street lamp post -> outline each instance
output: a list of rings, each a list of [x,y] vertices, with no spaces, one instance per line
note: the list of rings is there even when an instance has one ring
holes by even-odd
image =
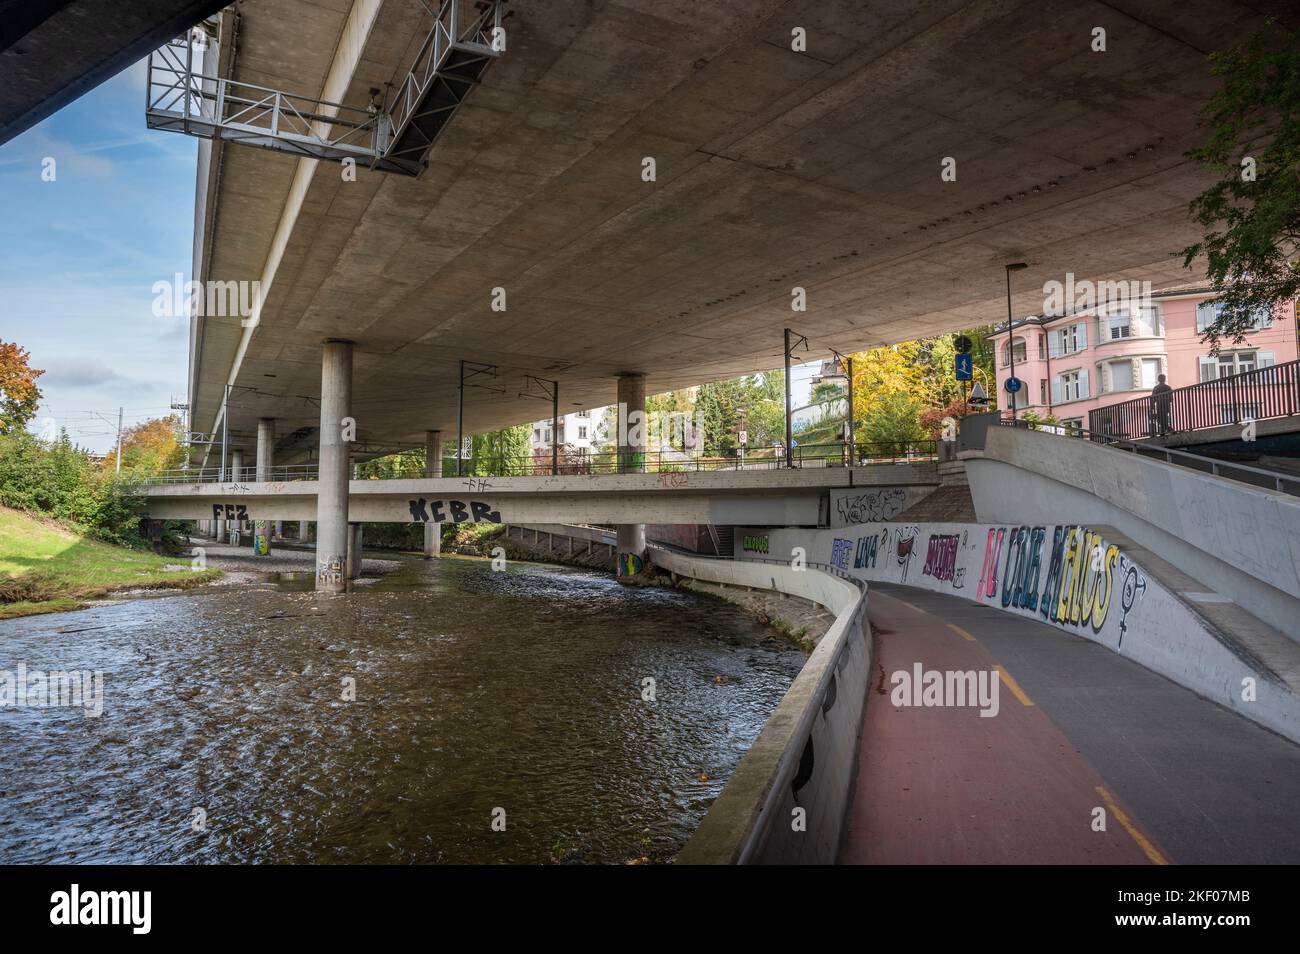
[[[1005,265],[1006,277],[1008,325],[1009,371],[1009,381],[1015,378],[1014,349],[1014,341],[1012,325],[1011,284],[1011,273],[1028,267],[1026,263],[1018,262]],[[1013,423],[1016,418],[1016,391],[1009,391],[1011,403],[1011,415]]]

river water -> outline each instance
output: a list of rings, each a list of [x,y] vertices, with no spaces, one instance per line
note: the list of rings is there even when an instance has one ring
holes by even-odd
[[[486,561],[406,561],[397,572],[346,597],[318,597],[300,585],[267,583],[136,600],[77,612],[0,622],[0,670],[103,670],[104,710],[98,719],[72,708],[0,708],[0,862],[581,862],[668,861],[684,844],[805,660],[736,607],[694,594],[660,588],[625,588],[605,574],[521,562],[495,573]],[[654,679],[654,701],[643,700],[646,679]]]

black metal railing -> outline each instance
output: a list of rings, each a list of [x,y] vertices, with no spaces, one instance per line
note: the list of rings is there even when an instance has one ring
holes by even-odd
[[[1089,413],[1089,432],[1124,439],[1136,439],[1163,436],[1169,434],[1300,414],[1300,361],[1291,361],[1174,389],[1163,395],[1147,396],[1095,409]]]
[[[690,454],[669,450],[612,452],[587,455],[565,452],[560,455],[556,472],[563,476],[779,469],[786,466],[785,450],[768,447],[720,454]],[[934,463],[937,459],[937,442],[923,440],[903,442],[863,442],[850,447],[843,442],[794,446],[790,463],[796,468],[855,466],[909,463]],[[462,477],[550,476],[553,472],[550,449],[530,455],[479,457],[462,461]],[[175,470],[140,476],[145,483],[202,483],[222,481],[220,468]],[[317,464],[286,467],[273,467],[268,475],[269,481],[317,480]],[[443,458],[442,476],[455,477],[455,460]],[[239,482],[253,482],[252,468],[245,467]],[[235,483],[228,467],[224,483]]]

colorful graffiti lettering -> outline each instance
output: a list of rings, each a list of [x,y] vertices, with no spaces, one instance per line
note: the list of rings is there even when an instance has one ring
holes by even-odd
[[[1020,527],[1010,530],[1001,587],[1001,603],[1003,607],[1011,606],[1035,610],[1038,606],[1039,583],[1041,574],[1041,549],[1046,533],[1046,527]]]
[[[618,553],[617,562],[617,577],[631,577],[640,573],[644,568],[644,561],[642,557],[634,553]]]
[[[850,555],[853,550],[853,545],[850,540],[839,538],[835,538],[832,543],[831,564],[843,570],[849,570],[849,565]]]
[[[874,534],[860,538],[857,544],[854,559],[854,565],[855,569],[875,568],[877,564],[878,553],[885,547],[888,539],[888,530],[883,530],[879,536]]]
[[[981,599],[995,595],[997,583],[997,575],[1002,543],[1006,532],[1005,528],[991,528],[988,532],[977,597]]]
[[[766,554],[769,553],[769,537],[765,535],[747,535],[742,538],[742,549],[749,552],[754,552]]]
[[[960,539],[957,534],[932,534],[928,542],[926,560],[921,574],[930,576],[940,581],[951,581],[955,575],[957,557]]]
[[[1110,608],[1113,569],[1119,558],[1119,547],[1114,545],[1104,549],[1101,535],[1080,527],[1065,527],[1056,529],[1047,579],[1040,601],[1039,612],[1049,621],[1079,626],[1090,625],[1095,632],[1100,631],[1106,620]],[[1098,559],[1093,558],[1094,551],[1098,551]]]

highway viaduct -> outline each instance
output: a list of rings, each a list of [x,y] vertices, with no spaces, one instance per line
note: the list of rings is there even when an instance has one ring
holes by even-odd
[[[1199,141],[1198,110],[1214,88],[1205,54],[1249,34],[1284,4],[1185,2],[1126,4],[952,0],[940,3],[780,2],[511,2],[504,10],[443,3],[437,20],[423,4],[398,0],[278,3],[250,0],[207,21],[202,51],[184,43],[150,72],[149,124],[201,136],[192,271],[202,290],[253,287],[248,308],[209,307],[191,317],[189,404],[198,464],[230,468],[236,451],[279,465],[318,464],[320,565],[336,565],[346,543],[349,463],[561,412],[618,403],[630,417],[654,393],[781,365],[783,328],[806,343],[797,361],[986,322],[1005,312],[1004,264],[1027,261],[1012,290],[1012,310],[1039,311],[1043,282],[1065,275],[1172,282],[1186,277],[1173,254],[1195,238],[1184,207],[1207,180],[1185,155]],[[407,91],[427,89],[421,57],[459,9],[458,48],[472,67],[448,66],[431,87],[446,91],[444,119],[423,150],[384,154],[371,115],[394,119],[393,137],[406,141]],[[270,128],[292,124],[292,111],[250,106],[292,92],[301,114],[316,117],[296,140]],[[643,538],[627,525],[620,549],[637,558]],[[376,146],[355,163],[348,135]]]

